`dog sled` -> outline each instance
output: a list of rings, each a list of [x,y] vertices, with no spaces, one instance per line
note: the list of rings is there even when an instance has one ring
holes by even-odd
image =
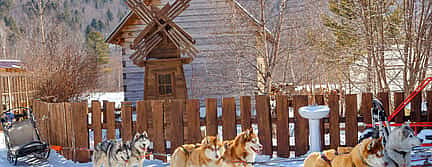
[[[27,156],[32,155],[37,158],[46,160],[49,156],[50,152],[49,145],[41,141],[39,133],[36,127],[36,122],[34,117],[30,108],[18,107],[19,108],[14,108],[2,113],[0,116],[1,123],[3,130],[5,138],[5,142],[7,149],[7,160],[12,164],[16,165],[18,161],[18,158]]]

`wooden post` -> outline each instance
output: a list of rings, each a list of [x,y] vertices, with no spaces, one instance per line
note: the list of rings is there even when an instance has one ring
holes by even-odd
[[[211,98],[210,99],[206,99],[206,135],[209,136],[215,136],[218,134],[217,115],[217,99]]]
[[[154,144],[154,152],[159,153],[165,154],[166,152],[165,143],[164,122],[163,118],[164,120],[163,102],[161,101],[156,101],[156,100],[151,102],[152,110],[153,134],[151,140]],[[162,156],[155,156],[156,159],[160,159],[161,160],[166,161],[166,157]]]
[[[72,111],[72,107],[71,103],[64,103],[65,113],[66,126],[66,130],[67,142],[65,146],[70,148],[74,148],[75,147],[74,145],[75,143],[73,142],[75,136],[73,126],[74,122],[73,118],[74,119]],[[65,158],[69,160],[73,160],[73,150],[69,149],[71,150],[66,150]],[[96,143],[96,138],[95,141]]]
[[[233,98],[223,98],[222,101],[222,113],[223,133],[222,131],[223,136],[223,140],[231,140],[235,138],[237,134],[236,131],[237,130],[236,125],[236,110],[235,99]]]
[[[171,142],[171,153],[179,146],[183,145],[184,143],[184,131],[183,118],[183,114],[185,110],[185,100],[169,100],[164,102],[164,109],[163,113],[164,113],[165,130],[165,134],[166,140],[172,141]]]
[[[430,90],[428,91],[427,92],[427,118],[428,122],[431,122],[432,120],[432,91]]]
[[[336,149],[340,144],[340,136],[339,117],[340,117],[339,112],[339,99],[337,95],[330,95],[329,98],[328,105],[329,103],[330,112],[329,116],[330,120],[330,146],[332,149]]]
[[[263,145],[263,153],[266,155],[271,155],[273,154],[272,147],[272,126],[271,121],[270,104],[270,100],[269,96],[261,95],[257,95],[259,96],[256,96],[256,115],[258,122],[258,132],[259,130],[258,136],[262,145]]]
[[[240,112],[241,117],[241,121],[242,131],[244,131],[251,128],[251,97],[249,96],[241,96],[240,99],[240,108],[241,114]]]
[[[378,95],[378,99],[382,102],[384,109],[385,112],[387,116],[391,115],[388,113],[390,113],[389,110],[389,93],[387,92],[379,92]]]
[[[116,129],[115,124],[115,103],[113,102],[107,102],[104,104],[106,104],[105,108],[106,114],[107,118],[106,116],[107,133],[107,138],[108,140],[112,139],[116,139],[116,135],[115,133]]]
[[[137,101],[136,112],[136,121],[137,131],[138,133],[142,133],[145,131],[147,131],[147,133],[151,133],[148,131],[147,120],[151,115],[147,115],[147,113],[151,113],[151,106],[150,109],[149,107],[150,111],[147,111],[146,108],[146,102],[144,101]]]
[[[121,126],[122,124],[121,131],[121,137],[123,141],[124,142],[128,141],[132,139],[132,103],[128,102],[122,102],[121,111]]]
[[[394,109],[398,108],[400,104],[402,104],[404,100],[404,92],[395,92],[394,95]],[[391,121],[395,121],[397,123],[403,123],[404,121],[405,112],[403,108],[394,118],[393,120],[388,120]]]
[[[346,141],[346,145],[349,146],[353,147],[357,144],[358,134],[358,127],[357,118],[358,114],[357,105],[357,95],[353,94],[351,94],[345,96],[346,113],[345,118],[346,116],[345,128],[346,126],[345,130],[346,138],[345,136]]]
[[[371,112],[372,104],[372,93],[362,93],[362,99],[360,109],[360,113],[362,114],[364,123],[369,124],[373,123],[372,122]]]
[[[277,153],[279,157],[283,157],[286,158],[290,157],[290,151],[289,146],[290,148],[290,141],[289,143],[290,138],[289,127],[289,114],[288,101],[288,97],[286,96],[277,96],[276,101],[277,101],[276,105],[277,117]]]
[[[75,137],[74,139],[76,148],[89,148],[88,133],[87,122],[87,118],[88,108],[87,103],[83,102],[85,103],[72,103],[72,112],[74,119],[74,131]],[[89,162],[91,159],[90,160],[90,155],[88,151],[79,150],[75,150],[75,160],[81,163]]]
[[[96,101],[92,101],[91,107],[92,111],[92,126],[94,138],[94,148],[96,148],[97,144],[101,142],[102,142],[102,134],[101,117],[101,105],[99,101],[95,100]]]
[[[422,97],[422,92],[421,92],[415,96],[412,100],[410,106],[411,104],[411,121],[420,122],[422,121],[421,113]]]
[[[185,128],[184,133],[185,143],[199,143],[202,139],[201,135],[200,122],[200,101],[198,100],[192,99],[194,100],[187,100],[186,107],[186,111],[183,118],[184,120],[184,124]]]
[[[304,118],[301,117],[299,113],[299,108],[308,105],[308,96],[304,95],[296,95],[298,96],[294,96],[294,105],[295,125],[295,149],[296,147],[295,155],[297,156],[302,155],[307,153],[309,146],[309,127],[308,120]]]

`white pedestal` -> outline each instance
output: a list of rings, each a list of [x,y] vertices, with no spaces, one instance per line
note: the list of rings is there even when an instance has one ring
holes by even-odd
[[[309,119],[309,125],[310,143],[310,152],[319,152],[321,151],[321,147],[320,126],[320,121],[315,119]]]

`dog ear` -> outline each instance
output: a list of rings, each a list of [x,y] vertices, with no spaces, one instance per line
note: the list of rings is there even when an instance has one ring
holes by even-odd
[[[210,144],[209,137],[205,137],[202,142],[203,145],[209,145]]]
[[[146,131],[145,131],[141,134],[146,138],[148,138],[148,135]]]
[[[367,149],[369,151],[373,148],[375,144],[375,140],[373,139],[370,140],[372,141],[368,144]]]
[[[141,135],[137,132],[134,136],[133,138],[134,140],[139,138],[140,136]]]

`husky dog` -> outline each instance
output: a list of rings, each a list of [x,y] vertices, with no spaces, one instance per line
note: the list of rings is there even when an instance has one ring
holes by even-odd
[[[391,167],[410,167],[411,156],[411,152],[412,148],[419,146],[420,146],[422,142],[419,138],[415,136],[413,130],[406,124],[402,126],[391,131],[390,135],[385,147],[385,157],[386,166]]]
[[[104,141],[100,143],[97,145],[93,154],[93,167],[99,167],[103,164],[108,167],[118,167],[119,165],[124,166],[126,166],[130,157],[131,157],[131,153],[130,150],[126,144],[121,141],[113,140],[107,140],[109,141]]]
[[[345,154],[336,156],[331,162],[331,166],[334,167],[354,167],[352,166],[359,167],[380,167],[384,166],[384,147],[382,143],[382,137],[378,139],[369,138],[362,141],[361,143],[357,144],[349,154]]]
[[[224,162],[224,166],[230,167],[234,167],[239,165],[240,164],[247,164],[246,166],[250,167],[255,160],[256,155],[262,150],[263,146],[260,144],[258,136],[254,133],[252,128],[241,133],[233,140],[224,142],[224,146],[225,145],[227,150],[225,152],[223,156]]]
[[[352,150],[354,148],[350,147],[338,147],[337,151],[334,149],[326,150],[321,153],[317,152],[314,152],[309,155],[304,161],[304,167],[331,167],[331,161],[338,155],[345,154],[349,154]]]
[[[201,144],[190,144],[181,146],[177,148],[174,152],[172,156],[171,163],[170,167],[217,167],[222,165],[222,156],[225,151],[225,149],[221,140],[214,136],[208,136],[203,139]]]
[[[143,132],[142,134],[138,133],[137,132],[131,141],[128,141],[127,145],[129,146],[132,155],[130,158],[128,162],[128,166],[130,166],[130,167],[134,165],[138,162],[138,167],[142,167],[144,159],[145,159],[148,149],[149,144],[150,146],[150,141],[148,137],[147,132]]]

